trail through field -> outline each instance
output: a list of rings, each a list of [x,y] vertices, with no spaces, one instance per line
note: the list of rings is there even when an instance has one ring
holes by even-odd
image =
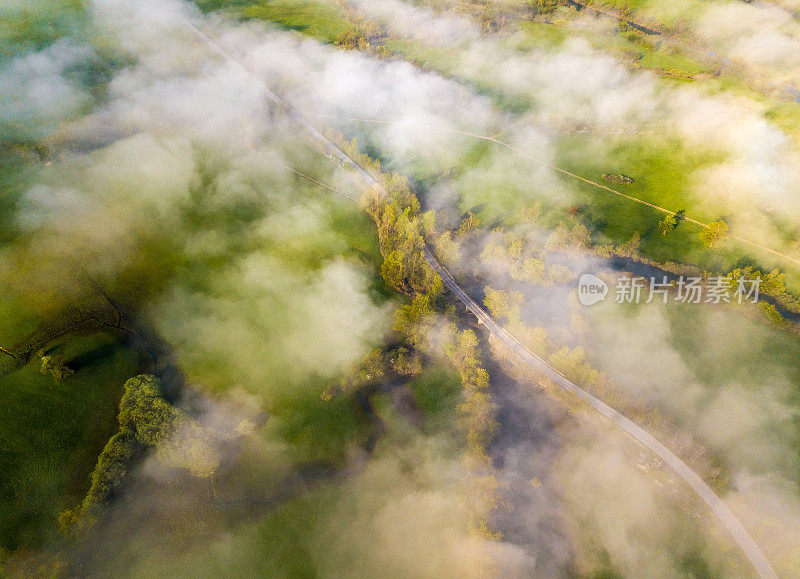
[[[425,129],[452,133],[491,142],[554,171],[568,176],[597,188],[604,190],[636,203],[644,205],[668,215],[677,216],[677,212],[624,193],[555,165],[535,156],[493,136],[482,135],[462,130],[425,124],[409,123],[402,122],[405,125]],[[800,265],[800,258],[785,254],[766,246],[728,232],[725,236],[737,241]],[[318,117],[357,122],[388,125],[401,124],[396,121],[386,121],[375,119],[319,114]],[[711,229],[710,225],[684,215],[683,220],[694,224],[705,229]]]

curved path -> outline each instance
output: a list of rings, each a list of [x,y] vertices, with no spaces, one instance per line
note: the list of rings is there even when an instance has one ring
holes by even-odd
[[[760,548],[723,501],[713,491],[689,466],[651,435],[626,417],[573,383],[544,360],[532,352],[507,331],[498,325],[488,313],[461,288],[447,269],[440,263],[426,244],[423,252],[425,260],[441,277],[446,287],[486,326],[488,330],[527,363],[547,376],[562,388],[583,400],[665,461],[697,493],[716,515],[743,551],[761,578],[778,578]],[[190,30],[212,49],[261,85],[270,99],[306,130],[343,164],[353,169],[371,186],[382,187],[378,179],[357,163],[344,151],[324,135],[289,104],[274,93],[259,77],[233,58],[220,46],[192,24],[188,23]]]
[[[544,374],[563,389],[575,395],[590,405],[660,457],[682,478],[689,484],[717,516],[744,552],[761,577],[777,577],[763,552],[727,506],[701,478],[681,459],[641,427],[617,411],[573,383],[539,356],[533,353],[516,338],[495,322],[491,316],[460,287],[446,268],[440,264],[428,247],[424,249],[426,259],[441,277],[444,283],[473,314],[486,326],[490,333],[502,342],[528,364]]]

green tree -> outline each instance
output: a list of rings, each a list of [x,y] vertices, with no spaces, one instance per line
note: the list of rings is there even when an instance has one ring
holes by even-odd
[[[407,376],[417,376],[422,370],[422,365],[419,356],[415,353],[404,347],[399,347],[392,357],[391,361],[393,369],[399,374]]]
[[[660,231],[661,231],[662,235],[666,235],[671,232],[676,228],[677,224],[677,220],[675,216],[676,215],[668,214],[659,222],[658,226]]]
[[[68,367],[66,364],[63,356],[59,354],[50,355],[48,354],[41,353],[41,366],[40,371],[44,374],[51,374],[57,382],[74,374],[74,370]]]
[[[61,530],[67,532],[76,528],[84,529],[92,525],[104,506],[121,486],[135,456],[143,453],[149,447],[155,447],[158,455],[174,466],[187,469],[196,476],[205,477],[213,473],[219,463],[219,456],[209,443],[204,429],[186,417],[162,398],[160,384],[154,375],[140,375],[126,381],[119,411],[119,430],[107,443],[99,457],[91,478],[91,485],[82,503],[74,508],[63,512],[58,519]]]
[[[496,320],[501,321],[505,320],[505,323],[512,325],[517,324],[520,320],[520,312],[523,296],[521,292],[513,291],[496,290],[487,285],[485,292],[484,304],[490,313]]]
[[[659,229],[663,235],[666,235],[677,228],[686,218],[685,211],[686,210],[682,209],[675,213],[666,215],[659,223]]]
[[[699,235],[700,240],[710,247],[713,247],[723,240],[728,231],[728,226],[724,220],[718,220],[720,221],[713,222],[709,224],[708,228],[704,228]]]

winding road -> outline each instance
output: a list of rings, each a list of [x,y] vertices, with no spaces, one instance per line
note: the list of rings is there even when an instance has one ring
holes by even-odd
[[[765,578],[778,578],[761,549],[725,503],[714,492],[688,465],[645,430],[623,415],[576,385],[541,358],[532,352],[506,330],[498,325],[490,315],[460,287],[452,275],[436,258],[426,244],[423,253],[425,260],[441,277],[444,284],[487,329],[494,336],[501,341],[525,362],[545,375],[565,390],[573,394],[591,406],[661,458],[691,487],[710,508],[740,547],[760,577]],[[328,138],[288,103],[273,92],[261,78],[232,57],[226,51],[194,25],[187,22],[189,28],[196,36],[227,61],[256,81],[265,91],[268,97],[303,128],[331,154],[345,165],[353,169],[371,186],[383,188],[378,179],[355,161],[343,150]]]

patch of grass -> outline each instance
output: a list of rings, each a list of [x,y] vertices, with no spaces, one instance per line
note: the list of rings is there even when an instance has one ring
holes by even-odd
[[[472,76],[465,78],[459,67],[459,58],[455,58],[451,50],[447,50],[406,39],[388,39],[384,44],[385,48],[420,67],[426,69],[431,69],[444,76],[456,78],[461,83],[469,87],[477,94],[491,99],[496,107],[501,111],[513,114],[520,114],[530,109],[533,104],[533,100],[525,95],[510,93]]]
[[[435,429],[439,426],[445,427],[452,424],[455,417],[455,409],[461,398],[461,384],[459,376],[453,369],[443,366],[430,366],[410,384],[420,408],[427,423]]]
[[[283,28],[297,31],[327,43],[332,43],[354,28],[338,11],[334,5],[311,0],[263,0],[242,7],[240,13],[243,18],[269,21]]]
[[[273,422],[267,429],[292,446],[293,458],[298,462],[323,461],[337,463],[344,460],[349,449],[354,445],[363,444],[372,432],[372,424],[353,394],[342,393],[326,401],[321,399],[320,395],[326,387],[321,381],[318,388],[306,388],[300,393],[277,404],[272,413]]]
[[[765,323],[756,321],[722,310],[716,310],[691,304],[674,304],[667,310],[670,333],[674,338],[671,344],[697,375],[708,384],[717,387],[733,382],[744,384],[765,384],[774,379],[776,369],[780,368],[792,384],[800,384],[800,343],[797,338]],[[725,340],[718,345],[708,338],[715,336],[741,336],[741,340]]]
[[[794,137],[796,143],[800,146],[800,102],[780,102],[768,101],[766,104],[767,108],[764,115],[769,121],[773,123],[781,129]]]
[[[690,216],[702,222],[710,222],[720,216],[701,212],[688,190],[690,175],[707,163],[719,160],[717,155],[708,151],[688,150],[678,141],[646,137],[621,138],[608,145],[597,142],[600,137],[588,136],[569,136],[559,142],[559,156],[557,164],[584,177],[602,184],[602,173],[621,173],[635,178],[633,184],[612,187],[628,195],[676,211],[684,208]],[[699,228],[689,223],[685,223],[668,235],[662,235],[657,224],[666,214],[593,186],[580,184],[579,190],[586,206],[584,216],[595,231],[615,244],[625,243],[638,232],[641,236],[641,253],[657,261],[705,262],[707,251],[698,238]]]
[[[48,2],[4,3],[0,8],[0,60],[22,54],[29,50],[39,50],[61,37],[72,33],[77,29],[85,15],[84,3],[80,0],[52,0]]]
[[[516,38],[514,43],[517,48],[523,50],[527,50],[535,48],[556,48],[562,45],[565,40],[572,34],[564,27],[549,23],[534,21],[527,21],[520,24],[521,34]]]
[[[92,336],[72,337],[54,346],[56,353],[63,355],[66,361],[75,371],[74,375],[56,383],[53,378],[40,372],[38,357],[19,370],[0,379],[0,546],[10,550],[39,543],[55,531],[59,512],[80,500],[88,489],[90,475],[100,452],[117,427],[116,419],[124,382],[139,371],[143,363],[138,355],[122,346],[115,337],[105,334],[97,334]]]
[[[679,53],[671,53],[663,50],[643,48],[639,53],[641,56],[638,62],[640,67],[648,69],[659,69],[669,72],[675,72],[689,76],[699,74],[707,71],[707,68],[701,63]]]

